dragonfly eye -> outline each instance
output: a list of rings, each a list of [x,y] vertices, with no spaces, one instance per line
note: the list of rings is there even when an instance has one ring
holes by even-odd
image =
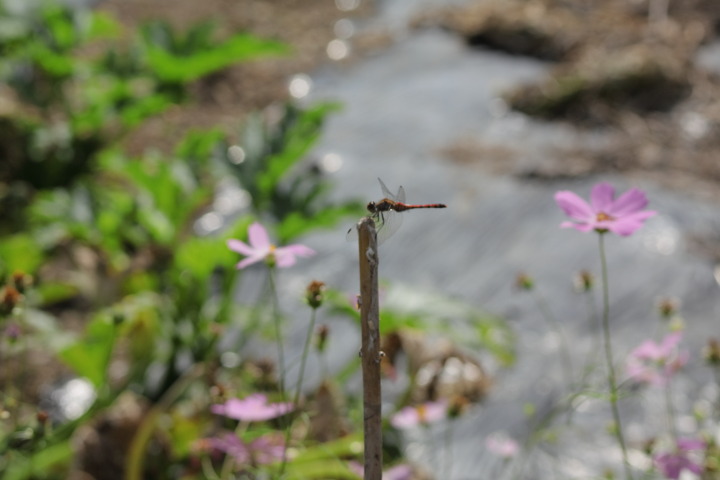
[[[375,212],[376,210],[376,203],[372,201],[367,204],[367,210],[371,212]]]

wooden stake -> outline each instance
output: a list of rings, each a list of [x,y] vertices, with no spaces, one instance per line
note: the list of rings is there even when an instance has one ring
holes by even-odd
[[[360,289],[361,294],[360,303],[362,334],[361,352],[363,385],[364,429],[364,480],[382,480],[382,449],[380,365],[381,359],[379,325],[378,274],[378,261],[377,239],[374,220],[366,216],[358,223],[359,251]]]

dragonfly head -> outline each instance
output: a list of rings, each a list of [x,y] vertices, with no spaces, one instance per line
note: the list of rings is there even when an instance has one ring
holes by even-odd
[[[368,203],[366,207],[367,209],[370,213],[374,213],[377,211],[377,207],[376,202],[375,202],[372,201]]]

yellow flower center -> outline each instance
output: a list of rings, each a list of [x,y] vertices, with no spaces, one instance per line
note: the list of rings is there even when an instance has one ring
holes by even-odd
[[[611,221],[615,220],[615,218],[603,212],[598,212],[596,216],[596,220],[599,222],[606,221]]]
[[[426,405],[420,405],[416,407],[417,415],[418,413],[418,418],[421,423],[427,423],[427,410],[425,406]]]
[[[277,248],[275,245],[271,244],[269,246],[269,251],[265,259],[266,264],[272,268],[276,265],[275,251]]]

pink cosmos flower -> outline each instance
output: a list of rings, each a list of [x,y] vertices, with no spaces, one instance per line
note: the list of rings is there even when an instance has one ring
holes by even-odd
[[[421,425],[427,425],[433,422],[446,418],[447,414],[447,403],[440,401],[438,402],[429,402],[415,406],[409,406],[405,407],[391,417],[390,424],[397,429],[406,429]]]
[[[266,229],[260,224],[256,222],[249,226],[248,233],[249,245],[237,239],[229,239],[226,244],[231,250],[246,256],[246,258],[240,261],[235,268],[242,269],[252,264],[265,260],[272,266],[276,265],[281,268],[289,267],[295,264],[296,260],[296,256],[307,257],[314,255],[315,251],[303,245],[298,244],[294,244],[282,247],[277,247],[271,243]]]
[[[703,465],[699,458],[690,458],[697,455],[689,452],[696,450],[702,450],[707,447],[704,441],[696,439],[685,438],[677,440],[677,447],[675,452],[668,452],[661,454],[655,456],[654,461],[655,465],[663,474],[667,479],[678,480],[683,470],[688,470],[699,476],[703,471]]]
[[[561,223],[561,228],[574,228],[583,232],[594,230],[601,233],[608,231],[624,236],[629,236],[642,226],[644,221],[657,213],[655,211],[643,210],[649,204],[644,192],[636,188],[631,189],[614,200],[615,190],[613,186],[603,182],[594,186],[591,193],[590,204],[571,191],[560,191],[555,194],[555,200],[558,205],[572,220]]]
[[[687,363],[689,355],[687,351],[679,351],[678,345],[682,338],[682,332],[669,333],[659,344],[651,340],[646,340],[632,351],[629,355],[626,367],[626,371],[629,377],[639,382],[659,386],[666,385],[674,373]]]
[[[294,408],[291,402],[281,403],[267,403],[267,397],[262,394],[253,394],[241,400],[236,398],[227,400],[224,404],[218,404],[212,405],[210,409],[213,413],[237,420],[249,422],[269,420],[283,415],[293,410]]]
[[[268,434],[257,438],[250,443],[246,443],[234,433],[225,433],[224,435],[208,439],[210,447],[223,452],[233,457],[237,463],[241,465],[246,464],[260,465],[269,464],[282,459],[284,451],[284,440],[281,434]]]
[[[494,454],[505,459],[513,458],[519,451],[519,444],[513,439],[503,432],[494,432],[486,437],[485,445],[488,450]]]

